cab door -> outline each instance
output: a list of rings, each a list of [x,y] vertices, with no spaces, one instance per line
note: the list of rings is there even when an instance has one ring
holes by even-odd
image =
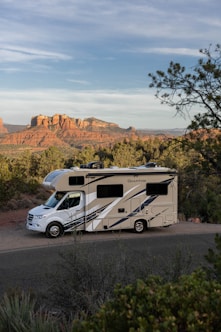
[[[66,196],[62,202],[58,207],[57,209],[60,214],[61,212],[60,216],[62,216],[63,224],[65,231],[70,231],[75,229],[79,230],[83,230],[84,228],[85,213],[84,211],[85,207],[84,200],[84,193],[82,192],[71,192],[66,195]]]

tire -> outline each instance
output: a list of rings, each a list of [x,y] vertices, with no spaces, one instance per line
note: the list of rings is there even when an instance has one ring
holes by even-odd
[[[137,233],[142,233],[145,229],[146,228],[145,223],[143,220],[137,220],[136,222],[135,220],[134,227],[134,231]]]
[[[56,238],[62,235],[64,232],[63,228],[61,224],[57,222],[52,222],[47,226],[46,231],[46,236],[50,238]]]

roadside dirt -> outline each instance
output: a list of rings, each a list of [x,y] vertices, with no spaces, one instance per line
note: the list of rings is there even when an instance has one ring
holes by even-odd
[[[17,225],[23,223],[25,223],[27,215],[29,209],[21,209],[19,210],[13,210],[4,212],[0,212],[0,227],[4,226],[5,227],[9,227]]]

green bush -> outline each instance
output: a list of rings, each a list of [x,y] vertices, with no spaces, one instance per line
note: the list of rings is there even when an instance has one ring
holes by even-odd
[[[215,238],[216,249],[214,250],[210,248],[209,247],[208,252],[205,256],[205,258],[208,264],[208,266],[205,266],[204,269],[206,271],[208,278],[214,279],[221,283],[221,235],[217,234],[216,233]]]
[[[158,278],[150,278],[146,281],[138,280],[135,284],[124,287],[118,286],[116,287],[114,299],[105,304],[98,313],[85,322],[75,321],[73,327],[73,331],[78,332],[94,331],[95,332],[124,332],[128,331],[132,332],[136,331],[143,332],[165,332],[216,332],[221,330],[221,318],[220,314],[221,306],[221,285],[215,281],[210,281],[206,280],[206,276],[201,270],[188,276],[181,277],[177,283],[164,283]]]

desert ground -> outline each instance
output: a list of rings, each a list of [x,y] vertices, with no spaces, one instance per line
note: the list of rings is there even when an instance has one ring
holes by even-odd
[[[25,223],[27,214],[29,209],[21,209],[17,210],[12,210],[4,212],[0,212],[0,228],[4,226],[4,227],[8,226],[8,227],[17,225],[18,224]]]

